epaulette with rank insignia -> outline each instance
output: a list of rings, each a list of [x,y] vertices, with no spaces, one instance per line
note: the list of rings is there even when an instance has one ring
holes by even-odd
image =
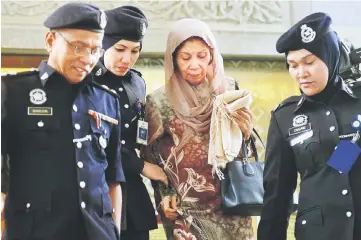
[[[110,89],[108,86],[104,85],[102,85],[94,81],[92,82],[94,86],[103,90],[109,93],[113,96],[117,98],[121,98],[120,97],[114,89]]]
[[[300,101],[301,97],[302,96],[292,96],[288,98],[283,101],[279,104],[278,103],[277,107],[273,110],[276,111],[281,108],[290,104],[294,103],[298,103]]]
[[[131,69],[129,70],[135,73],[141,77],[142,77],[142,74],[138,71],[134,69]]]

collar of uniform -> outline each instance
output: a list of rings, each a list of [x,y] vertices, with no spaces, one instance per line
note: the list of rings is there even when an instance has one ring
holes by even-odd
[[[296,112],[303,106],[306,99],[306,96],[303,94],[301,98],[297,104],[296,108],[295,108],[294,112]]]
[[[93,82],[94,80],[92,75],[90,74],[83,80],[83,84],[87,87],[83,87],[84,91],[87,91],[85,92],[90,93],[90,91],[93,95],[94,93],[94,87]]]
[[[103,61],[101,58],[95,66],[92,72],[93,72],[95,76],[101,76],[105,74],[107,72],[108,72],[107,68],[104,66]]]
[[[41,82],[43,86],[43,88],[50,77],[55,71],[51,66],[49,66],[45,60],[43,60],[40,65],[39,68],[39,76],[41,80]]]
[[[355,95],[354,94],[351,88],[342,80],[341,81],[341,86],[340,90],[345,93],[349,96],[353,98],[357,99],[359,98]]]

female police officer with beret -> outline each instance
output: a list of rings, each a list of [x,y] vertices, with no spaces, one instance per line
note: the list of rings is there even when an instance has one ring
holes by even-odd
[[[141,144],[146,144],[146,139],[141,133],[146,133],[147,129],[146,124],[143,120],[144,116],[144,106],[146,90],[145,82],[140,73],[132,69],[139,56],[142,46],[142,40],[144,36],[148,25],[147,20],[142,11],[135,7],[131,6],[125,6],[106,11],[108,19],[108,23],[105,29],[105,34],[103,42],[103,47],[106,51],[103,58],[93,72],[98,76],[97,81],[101,84],[105,85],[120,95],[120,108],[122,116],[121,137],[120,141],[121,145],[123,166],[126,179],[125,193],[124,204],[127,212],[122,216],[126,215],[126,230],[122,231],[122,240],[127,239],[136,240],[149,239],[149,230],[157,228],[157,223],[153,206],[145,186],[140,175],[141,174],[153,180],[159,180],[166,182],[167,180],[163,171],[160,167],[144,161],[137,155],[136,150]]]
[[[361,240],[361,193],[360,188],[361,178],[360,133],[361,117],[361,86],[360,82],[347,86],[339,76],[340,41],[336,34],[331,28],[331,20],[329,16],[323,13],[315,13],[306,17],[281,36],[277,43],[277,52],[286,54],[288,70],[291,76],[301,89],[302,95],[290,97],[281,103],[272,113],[268,136],[264,182],[265,191],[264,200],[264,207],[258,231],[258,240],[285,240],[289,214],[288,208],[292,200],[292,196],[297,184],[297,173],[301,176],[299,204],[295,226],[295,235],[298,240]]]

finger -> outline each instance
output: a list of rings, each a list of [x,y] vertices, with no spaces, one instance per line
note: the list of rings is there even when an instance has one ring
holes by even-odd
[[[252,122],[252,114],[249,110],[248,112],[247,109],[241,109],[236,112],[243,118],[250,122],[251,120]]]
[[[161,204],[162,209],[164,213],[169,210],[169,196],[167,196],[163,198]]]
[[[172,209],[177,210],[177,197],[178,196],[174,195],[172,196],[171,197],[171,205]]]
[[[165,214],[166,218],[172,220],[174,220],[180,215],[176,212],[172,213],[169,213]]]

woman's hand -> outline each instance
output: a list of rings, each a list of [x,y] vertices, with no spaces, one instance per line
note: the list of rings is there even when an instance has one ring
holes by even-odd
[[[142,171],[142,175],[152,180],[160,181],[164,183],[164,184],[168,186],[168,179],[163,169],[157,165],[148,162],[144,162],[144,166]]]
[[[237,112],[232,113],[232,115],[234,118],[234,119],[238,125],[242,132],[245,140],[249,140],[250,137],[252,133],[253,127],[253,120],[252,122],[253,116],[251,110],[244,108],[240,108],[242,109],[237,110]]]
[[[177,195],[172,195],[170,196],[165,196],[162,200],[160,204],[163,212],[164,213],[166,218],[171,220],[175,220],[179,215],[178,211],[177,210]]]

